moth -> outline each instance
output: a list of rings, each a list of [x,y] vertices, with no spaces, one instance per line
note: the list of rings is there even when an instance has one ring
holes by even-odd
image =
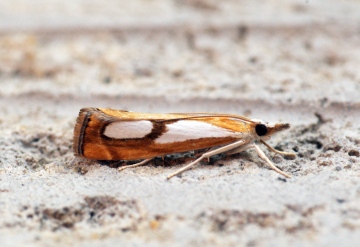
[[[143,165],[156,157],[172,154],[209,148],[199,158],[168,176],[168,179],[181,173],[191,168],[202,160],[217,154],[224,153],[230,155],[250,149],[254,149],[263,160],[275,171],[288,178],[292,177],[277,168],[255,143],[258,142],[264,144],[270,151],[293,158],[295,154],[276,150],[264,142],[277,132],[290,128],[289,123],[268,123],[261,120],[251,119],[243,116],[230,114],[198,113],[181,113],[159,114],[143,113],[101,108],[82,108],[76,122],[74,133],[73,148],[75,156],[96,160],[106,160],[110,161],[121,160],[142,160],[141,162],[131,165],[121,166],[119,170]]]

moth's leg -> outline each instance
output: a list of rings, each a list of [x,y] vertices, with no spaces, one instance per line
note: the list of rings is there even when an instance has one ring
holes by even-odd
[[[291,178],[291,176],[277,168],[269,159],[265,154],[257,145],[253,144],[251,144],[251,148],[252,146],[256,151],[260,157],[261,158],[266,161],[271,168],[280,174],[288,178]]]
[[[289,152],[285,152],[277,150],[272,147],[264,141],[262,140],[259,141],[266,146],[270,151],[277,153],[281,155],[286,156],[290,158],[295,158],[296,155],[293,153]]]
[[[142,161],[131,165],[127,165],[119,167],[118,170],[119,171],[121,171],[125,169],[130,168],[141,166],[152,160],[154,158],[149,158],[151,159],[146,159]]]
[[[210,147],[212,148],[207,148],[206,150],[195,154],[195,157],[202,157],[200,156],[206,153],[217,149],[219,147]],[[208,162],[210,162],[210,157],[207,158]]]
[[[226,152],[225,151],[225,155],[231,155],[235,154],[240,153],[254,147],[251,146],[253,145],[243,145],[245,146],[241,146],[233,149]]]
[[[193,166],[199,162],[203,159],[208,158],[214,155],[222,153],[236,148],[245,144],[246,143],[244,140],[240,140],[235,142],[219,148],[214,150],[209,151],[203,154],[197,159],[189,164],[173,173],[166,177],[169,179],[172,177],[182,173],[183,172],[189,169]]]

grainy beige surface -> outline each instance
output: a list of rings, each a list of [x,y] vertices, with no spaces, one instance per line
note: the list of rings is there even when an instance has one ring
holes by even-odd
[[[17,0],[0,2],[0,138],[0,246],[283,246],[359,246],[360,240],[360,29],[360,1],[208,1],[204,0],[100,1]],[[168,181],[164,178],[190,160],[159,159],[146,166],[119,172],[110,166],[73,158],[72,148],[72,131],[79,109],[89,106],[152,112],[219,112],[240,114],[273,122],[280,121],[292,123],[291,129],[273,138],[269,143],[279,149],[296,152],[297,159],[288,160],[264,150],[278,167],[292,175],[292,179],[284,179],[274,172],[252,151],[229,157],[215,157],[210,163],[204,162],[196,168]]]

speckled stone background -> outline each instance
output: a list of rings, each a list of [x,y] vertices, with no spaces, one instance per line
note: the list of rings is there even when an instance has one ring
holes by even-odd
[[[308,0],[235,1],[193,0],[151,0],[117,1],[1,0],[0,5],[0,246],[289,246],[360,246],[360,1]],[[296,152],[298,158],[289,160],[263,149],[278,167],[292,175],[292,179],[285,179],[274,172],[252,151],[228,157],[218,157],[170,180],[164,179],[192,158],[156,160],[148,165],[119,172],[111,166],[74,158],[72,151],[73,126],[80,108],[90,106],[152,112],[216,112],[240,114],[269,121],[289,122],[293,127],[271,139],[270,144],[279,149]]]

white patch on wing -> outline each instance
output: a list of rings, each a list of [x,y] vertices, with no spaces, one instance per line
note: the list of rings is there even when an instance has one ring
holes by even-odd
[[[148,134],[152,132],[153,125],[152,122],[145,120],[140,120],[138,121],[119,121],[111,123],[105,128],[104,135],[110,138],[119,139],[123,139],[142,138],[146,136]]]
[[[203,138],[216,138],[227,137],[232,136],[237,138],[241,136],[241,133],[237,133],[214,125],[205,122],[190,120],[182,120],[166,125],[167,129],[168,130],[155,140],[155,143],[160,143],[158,144],[167,143],[181,142],[185,141]]]

